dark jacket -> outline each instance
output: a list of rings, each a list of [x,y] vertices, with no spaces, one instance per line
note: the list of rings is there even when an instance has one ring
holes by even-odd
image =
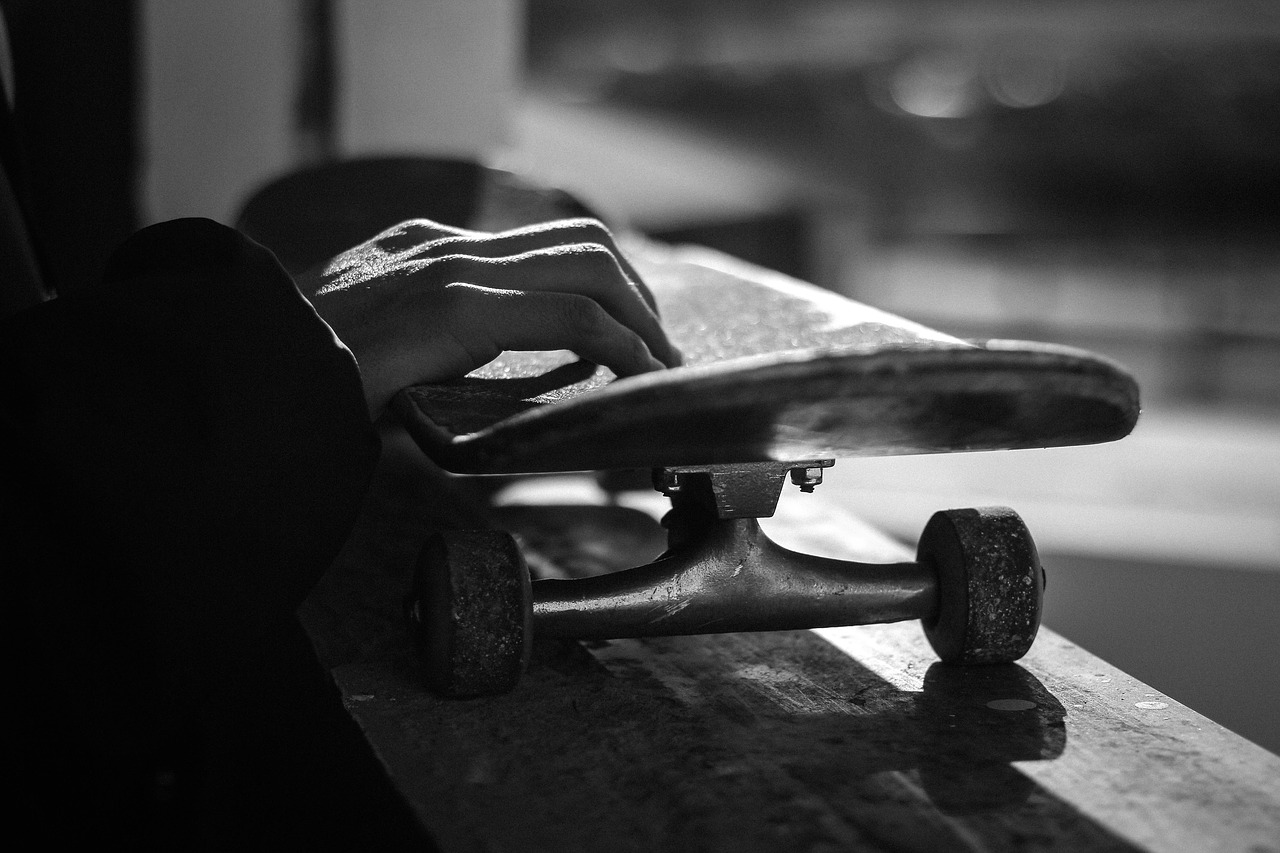
[[[21,754],[19,814],[59,817],[43,829],[93,837],[267,838],[274,832],[307,831],[289,811],[304,796],[316,805],[334,781],[323,743],[345,722],[296,620],[295,610],[338,552],[357,513],[379,451],[354,362],[268,251],[229,229],[206,220],[179,220],[142,230],[117,251],[101,286],[23,310],[0,325],[0,421],[3,425],[3,538],[5,599],[14,610],[10,649],[20,724],[9,729]]]

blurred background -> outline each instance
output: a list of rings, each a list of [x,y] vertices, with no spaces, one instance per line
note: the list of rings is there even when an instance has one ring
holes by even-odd
[[[14,45],[19,97],[32,126],[34,182],[46,228],[64,237],[49,249],[67,291],[94,277],[109,249],[139,224],[197,214],[229,222],[256,187],[294,168],[337,158],[388,153],[473,158],[571,191],[617,226],[669,241],[704,243],[962,336],[1033,338],[1083,346],[1120,360],[1140,378],[1145,411],[1134,436],[1106,447],[840,462],[812,499],[837,503],[911,542],[935,508],[998,502],[1016,507],[1035,533],[1049,572],[1046,623],[1103,658],[1273,751],[1280,752],[1280,641],[1274,619],[1280,603],[1280,5],[1271,0],[269,0],[1,1]]]
[[[933,509],[995,502],[1017,507],[1037,537],[1049,574],[1046,623],[1100,656],[1274,751],[1280,751],[1280,642],[1273,615],[1280,602],[1280,7],[1272,2],[1013,0],[656,0],[531,0],[512,164],[577,192],[659,239],[708,244],[962,336],[1041,339],[1077,345],[1114,357],[1137,374],[1144,392],[1144,416],[1134,436],[1112,446],[1035,452],[844,461],[818,492],[911,543]]]

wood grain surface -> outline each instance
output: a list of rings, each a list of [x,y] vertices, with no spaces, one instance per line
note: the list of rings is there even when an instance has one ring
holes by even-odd
[[[540,489],[516,484],[517,505],[493,512],[475,503],[447,476],[433,483],[407,449],[398,463],[384,465],[357,533],[302,615],[333,673],[347,708],[420,822],[444,851],[823,851],[1280,851],[1280,760],[1046,630],[1020,664],[960,669],[937,664],[917,623],[808,631],[609,641],[595,644],[538,643],[530,671],[512,695],[469,701],[439,700],[422,688],[398,613],[416,551],[430,529],[505,519],[516,529],[541,529],[542,560],[591,572],[617,567],[662,543],[646,497],[628,507],[603,502],[589,477],[551,479]],[[826,555],[882,561],[902,559],[907,549],[811,495],[788,494],[767,529],[780,543]]]

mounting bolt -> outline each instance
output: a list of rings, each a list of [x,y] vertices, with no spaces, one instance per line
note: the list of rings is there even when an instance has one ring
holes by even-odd
[[[682,484],[682,479],[679,473],[665,468],[661,468],[654,471],[654,483],[655,489],[669,496],[681,491]]]
[[[791,482],[799,487],[802,492],[809,493],[813,492],[816,486],[823,482],[823,468],[819,467],[791,469],[790,474]]]

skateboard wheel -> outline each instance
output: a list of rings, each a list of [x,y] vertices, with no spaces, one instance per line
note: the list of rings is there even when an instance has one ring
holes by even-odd
[[[1033,540],[1023,521],[1013,510],[1002,507],[947,510],[933,514],[920,539],[916,561],[933,566],[937,574],[939,607],[936,617],[923,621],[925,635],[943,662],[967,664],[1014,662],[1029,650],[1041,622],[1044,576]]]
[[[529,570],[512,537],[505,532],[488,530],[449,531],[431,536],[419,557],[405,611],[428,687],[440,695],[458,698],[500,694],[514,689],[528,663],[532,625],[532,596]]]

